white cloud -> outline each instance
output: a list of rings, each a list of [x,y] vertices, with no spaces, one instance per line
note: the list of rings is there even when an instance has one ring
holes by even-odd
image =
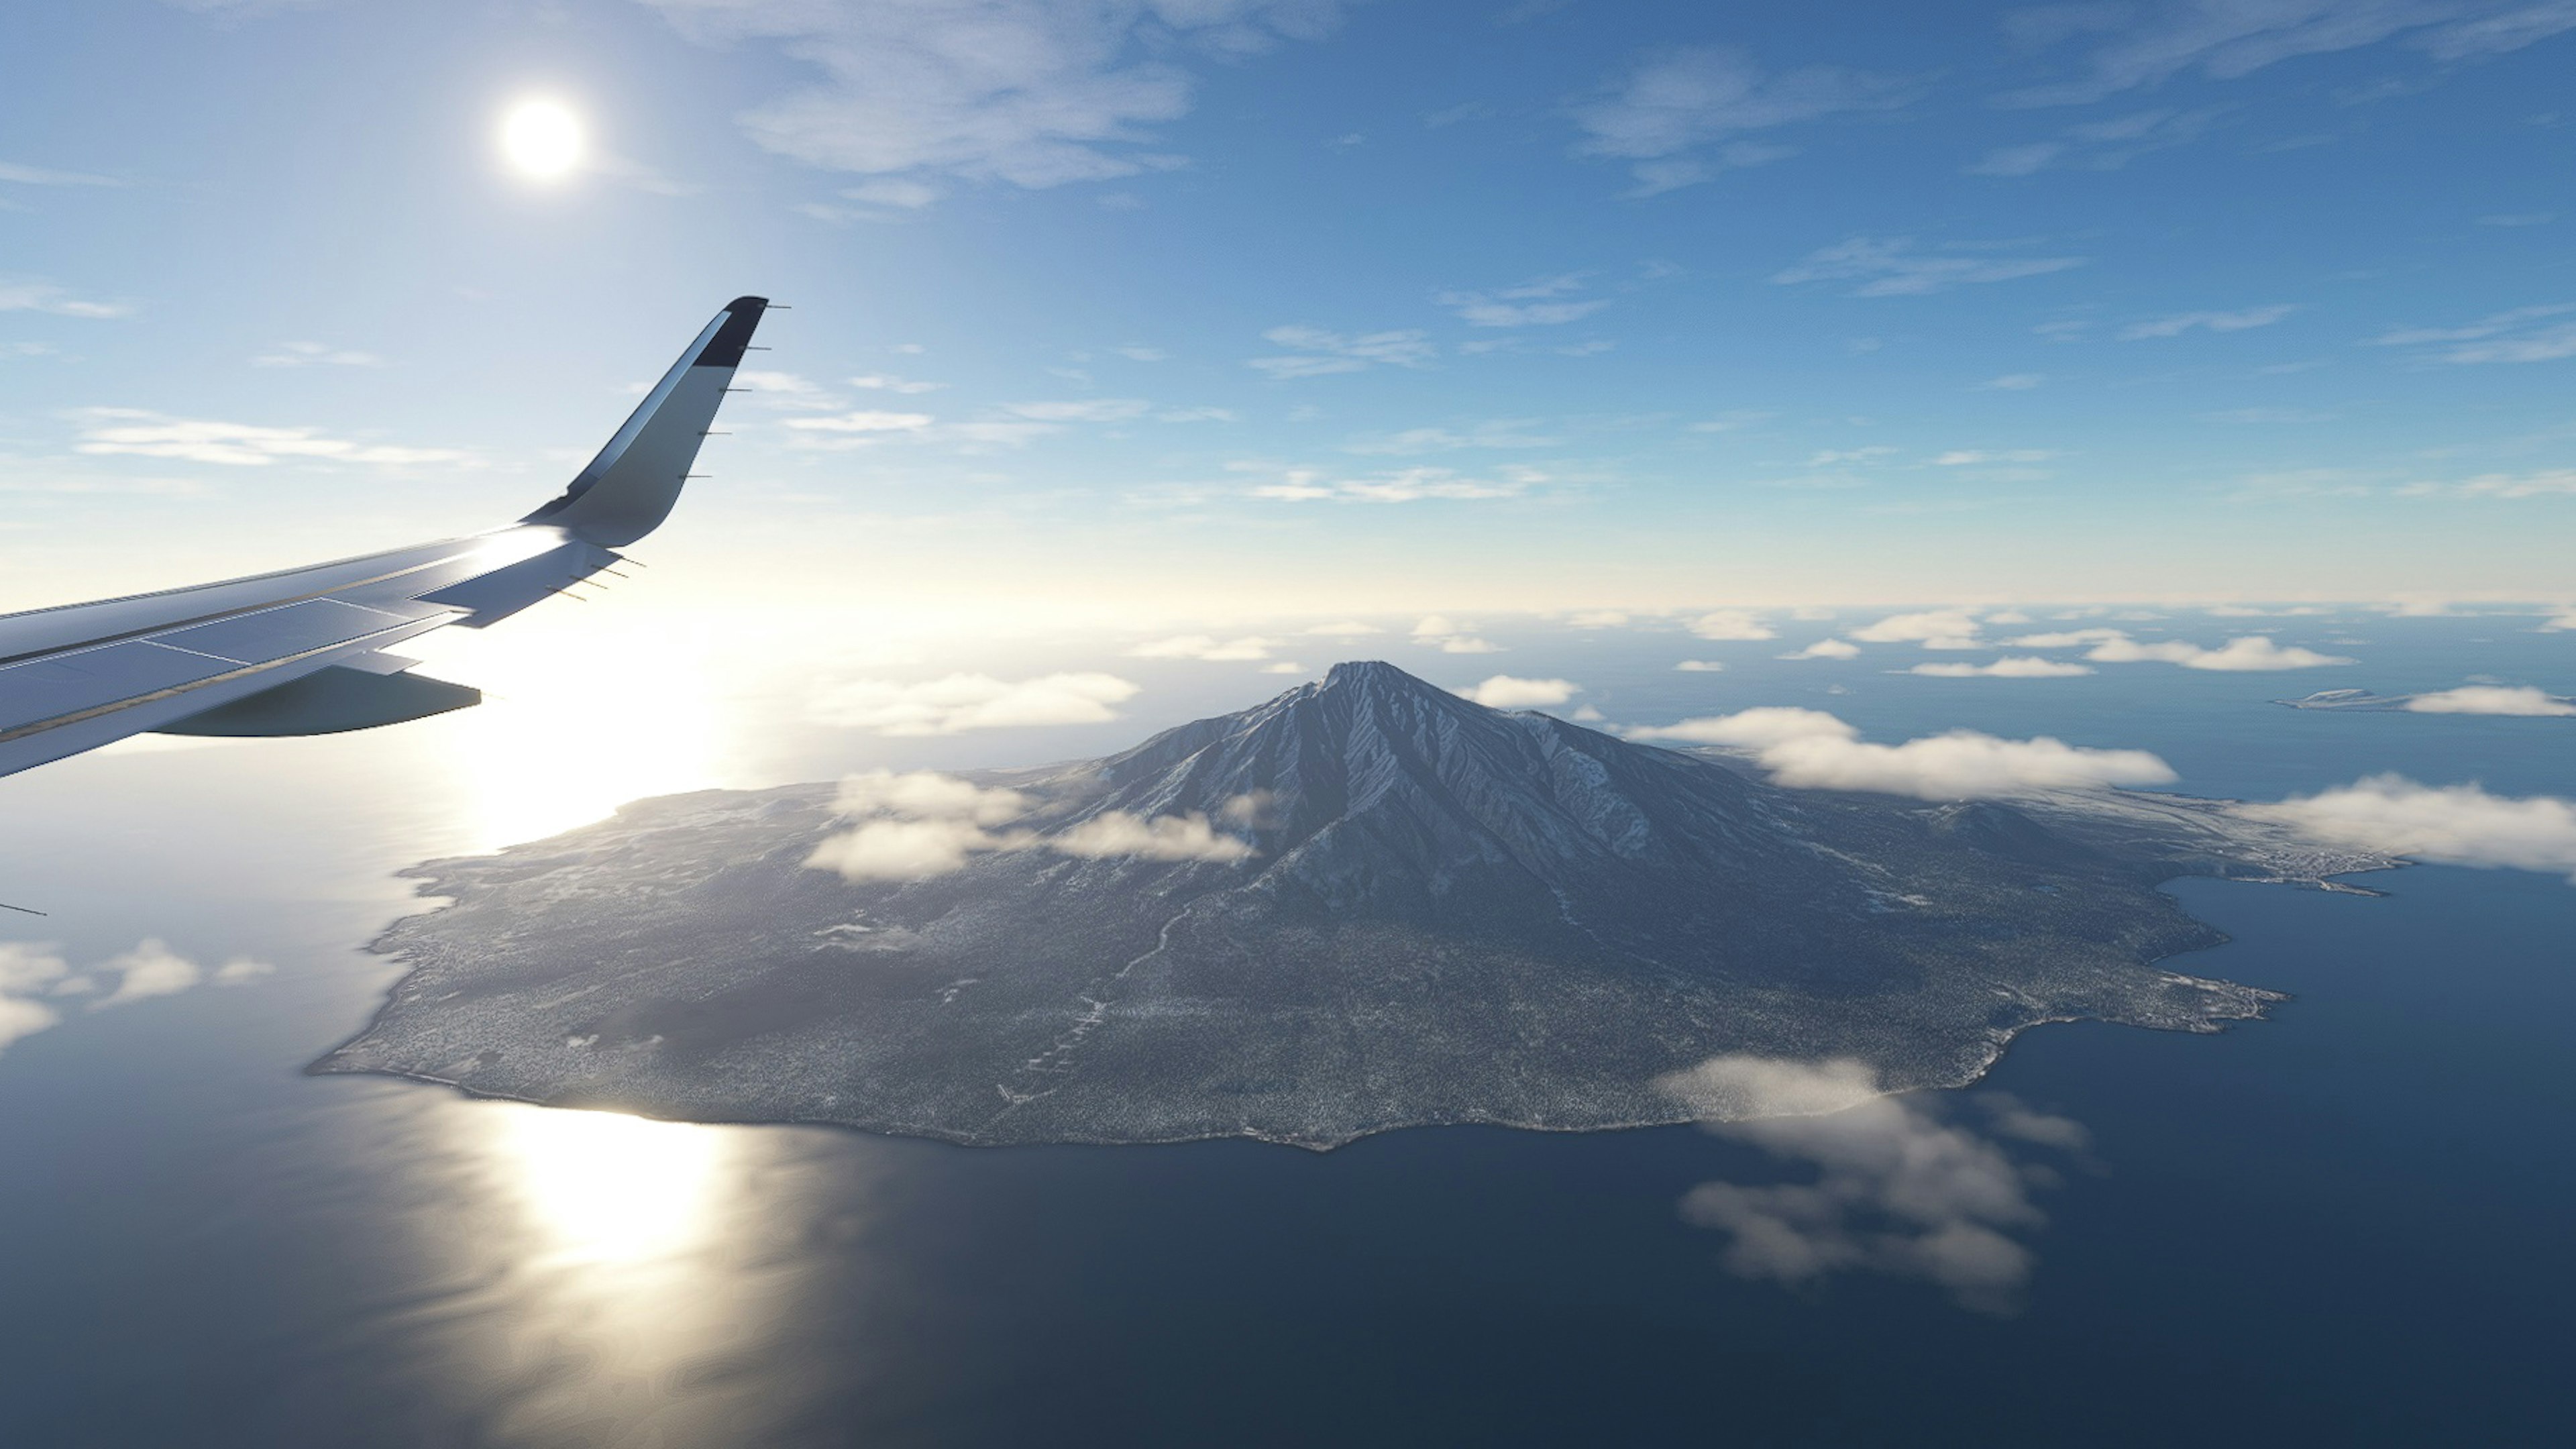
[[[225,961],[212,975],[213,982],[220,986],[238,986],[249,985],[274,973],[275,967],[269,963],[246,957],[238,957]]]
[[[1599,299],[1573,299],[1565,294],[1580,290],[1583,281],[1577,274],[1539,279],[1491,293],[1457,290],[1439,293],[1433,299],[1440,305],[1454,309],[1461,319],[1473,326],[1495,328],[1559,325],[1578,321],[1603,309],[1609,303]]]
[[[1256,672],[1264,674],[1279,675],[1305,675],[1309,670],[1301,663],[1284,660],[1265,664]]]
[[[1897,454],[1901,450],[1889,445],[1870,445],[1856,448],[1836,450],[1832,449],[1819,450],[1810,455],[1806,465],[1811,468],[1827,467],[1850,463],[1868,463]]]
[[[2033,87],[1998,98],[2005,105],[2044,106],[2092,103],[2129,90],[2153,87],[2189,70],[2211,80],[2232,80],[2293,58],[2364,48],[2404,34],[2415,48],[2443,61],[2479,58],[2520,48],[2576,25],[2576,9],[2550,0],[2461,0],[2431,5],[2418,0],[2195,0],[2154,6],[2066,5],[2036,7],[2007,15],[2006,28],[2028,48],[2046,48],[2080,37],[2094,37],[2080,77]]]
[[[905,881],[925,879],[959,870],[978,854],[1042,848],[1084,858],[1127,856],[1158,860],[1234,861],[1253,853],[1248,841],[1215,833],[1204,815],[1144,817],[1113,809],[1050,837],[1029,829],[995,830],[1027,813],[1034,803],[1022,793],[926,771],[898,774],[881,770],[844,779],[835,808],[858,823],[821,841],[804,863],[809,868],[831,870],[852,881]],[[1229,812],[1249,822],[1257,807]]]
[[[1647,196],[1706,181],[1723,170],[1763,164],[1795,153],[1791,147],[1742,139],[1746,134],[1850,112],[1890,108],[1905,100],[1904,83],[1858,71],[1818,66],[1769,74],[1745,52],[1731,47],[1691,47],[1648,56],[1613,93],[1575,108],[1574,118],[1585,134],[1577,153],[1629,161],[1637,184],[1630,196]]]
[[[128,455],[232,466],[263,466],[288,461],[394,466],[472,463],[472,455],[462,450],[369,444],[331,437],[314,428],[285,428],[169,417],[142,409],[89,407],[78,414],[84,421],[74,451],[89,455]]]
[[[850,680],[821,690],[810,712],[821,723],[868,730],[891,736],[930,736],[983,728],[1006,728],[1105,722],[1119,718],[1112,706],[1135,696],[1140,686],[1106,673],[1057,673],[1016,682],[961,671],[936,680],[906,683],[877,679]]]
[[[1862,742],[1855,727],[1826,712],[1786,707],[1763,707],[1725,716],[1686,719],[1673,725],[1632,730],[1631,737],[1719,745],[1748,752],[1770,773],[1773,783],[1787,787],[1867,791],[1936,800],[2007,797],[2051,790],[2170,783],[2178,777],[2162,760],[2147,751],[2080,748],[2047,736],[2013,741],[1962,729],[1890,746]]]
[[[847,379],[848,385],[862,389],[887,391],[903,395],[914,395],[938,390],[946,385],[938,383],[913,380],[886,374],[864,374]]]
[[[1118,422],[1135,420],[1150,410],[1151,404],[1144,399],[1089,399],[1085,400],[1047,401],[1005,404],[1003,410],[1018,416],[1048,422]]]
[[[1252,661],[1267,659],[1273,646],[1270,640],[1250,636],[1222,641],[1207,635],[1184,635],[1157,640],[1138,645],[1126,651],[1131,657],[1188,659],[1211,662]]]
[[[1895,614],[1850,632],[1852,640],[1874,643],[1917,642],[1930,649],[1959,649],[1984,647],[1978,637],[1980,625],[1974,613],[1960,610],[1934,610]]]
[[[153,938],[93,969],[117,972],[119,980],[114,991],[91,1004],[94,1010],[184,991],[204,980],[202,968],[171,951],[161,939]]]
[[[2284,822],[2327,844],[2484,869],[2499,867],[2564,874],[2576,884],[2576,802],[2550,796],[2509,797],[2490,794],[2477,784],[2430,787],[2395,774],[2382,774],[2312,796],[2239,807],[2252,816]]]
[[[1460,696],[1478,704],[1497,709],[1528,709],[1565,704],[1582,686],[1560,678],[1535,679],[1496,674],[1471,687],[1455,691]]]
[[[2055,451],[2042,449],[1981,450],[1975,449],[1948,450],[1934,458],[1935,465],[1944,467],[1975,466],[2003,463],[2027,464],[2047,461],[2059,456]]]
[[[1701,614],[1687,621],[1686,627],[1698,638],[1713,641],[1758,641],[1776,638],[1776,632],[1753,611],[1741,609],[1718,609]]]
[[[1979,1094],[1991,1137],[1944,1119],[1936,1098],[1879,1096],[1874,1069],[1850,1058],[1812,1062],[1730,1054],[1657,1083],[1703,1118],[1708,1130],[1814,1166],[1815,1181],[1751,1186],[1709,1181],[1690,1190],[1679,1206],[1685,1221],[1732,1235],[1722,1262],[1737,1275],[1797,1284],[1837,1271],[1864,1270],[1929,1279],[1969,1308],[2010,1312],[2034,1265],[2030,1250],[2011,1235],[2045,1225],[2030,1190],[2058,1180],[2046,1167],[2019,1165],[1994,1137],[2080,1152],[2090,1140],[2080,1123],[2032,1110],[2004,1094]]]
[[[1125,811],[1107,811],[1048,839],[1045,844],[1059,852],[1086,858],[1129,857],[1167,861],[1191,860],[1224,863],[1243,859],[1254,853],[1250,843],[1239,838],[1216,833],[1204,815],[1162,816],[1147,820]]]
[[[2396,491],[2408,496],[2446,496],[2513,500],[2576,494],[2576,469],[2551,469],[2522,474],[2486,474],[2453,483],[2421,482],[2404,485]]]
[[[1579,629],[1599,629],[1624,627],[1632,622],[1632,616],[1627,611],[1611,609],[1579,610],[1568,617],[1568,626]]]
[[[1782,660],[1803,661],[1823,659],[1843,660],[1855,657],[1861,652],[1857,645],[1838,638],[1828,637],[1811,643],[1799,650],[1778,656]]]
[[[1726,667],[1723,662],[1692,659],[1686,659],[1676,663],[1672,669],[1681,672],[1722,672]]]
[[[1003,848],[1009,838],[990,834],[968,819],[878,819],[824,839],[803,863],[810,868],[831,870],[852,881],[920,880],[962,869],[974,854]]]
[[[1476,425],[1472,430],[1462,433],[1446,427],[1420,427],[1388,433],[1363,434],[1343,445],[1344,451],[1365,455],[1398,456],[1469,449],[1521,449],[1552,446],[1561,440],[1530,431],[1533,424],[1526,420],[1494,420]]]
[[[2198,140],[2225,111],[2221,106],[2191,110],[2157,109],[2069,127],[2050,139],[1995,148],[1966,170],[1969,174],[2008,177],[2026,176],[2050,169],[2118,170],[2140,155]]]
[[[2551,322],[2576,310],[2576,304],[2563,303],[2522,307],[2490,315],[2460,326],[2432,328],[2418,327],[2393,330],[2370,340],[2373,346],[2434,347],[2426,356],[2452,364],[2552,361],[2576,355],[2576,321]]]
[[[2120,341],[2173,337],[2198,329],[2224,333],[2253,329],[2276,324],[2296,310],[2296,304],[2272,304],[2229,312],[2208,310],[2180,313],[2138,322],[2123,328],[2118,334]]]
[[[383,365],[383,359],[375,354],[362,351],[334,348],[326,344],[309,341],[287,341],[271,352],[254,356],[251,360],[254,366],[288,368],[314,366],[340,366],[375,367]]]
[[[1376,365],[1426,368],[1436,355],[1436,349],[1419,330],[1395,330],[1353,335],[1303,325],[1275,327],[1263,334],[1264,340],[1290,351],[1290,355],[1254,358],[1246,364],[1277,380],[1283,380],[1357,371]]]
[[[76,297],[56,285],[25,279],[0,279],[0,312],[33,311],[80,318],[103,319],[127,316],[135,310],[131,304],[99,302]]]
[[[743,128],[766,149],[819,166],[878,178],[866,200],[895,205],[918,205],[933,176],[1044,187],[1174,168],[1182,159],[1153,150],[1144,126],[1178,119],[1191,107],[1192,76],[1177,63],[1192,51],[1230,57],[1253,53],[1283,38],[1312,40],[1328,32],[1339,16],[1332,0],[1189,0],[1073,5],[1034,0],[649,0],[684,36],[714,46],[751,38],[776,40],[791,58],[821,71],[821,83],[756,108],[741,117]]]
[[[2404,707],[2408,712],[2533,717],[2576,717],[2576,700],[2550,695],[2536,687],[2471,686],[2415,695],[2407,699]]]
[[[2576,631],[2576,606],[2569,606],[2559,610],[2552,616],[2536,627],[2535,632],[2563,632]]]
[[[1770,279],[1777,284],[1798,284],[1829,280],[1861,281],[1853,296],[1925,295],[1961,285],[1993,283],[2052,273],[2083,265],[2086,259],[2074,257],[2001,257],[1990,252],[1929,254],[1916,251],[1910,238],[1877,239],[1861,237],[1819,250]]]
[[[2182,641],[2137,641],[2117,631],[2077,631],[2110,634],[2085,655],[2088,660],[2105,663],[2166,662],[2197,670],[2232,672],[2276,671],[2353,664],[2352,658],[2325,654],[2297,646],[2285,646],[2259,634],[2234,638],[2215,650]],[[2052,636],[2037,636],[2016,642],[2043,648],[2037,640]]]
[[[1438,647],[1443,653],[1460,654],[1480,654],[1500,652],[1500,647],[1474,635],[1474,624],[1455,621],[1440,615],[1429,615],[1418,621],[1410,633],[1417,643]]]
[[[1354,478],[1335,478],[1307,469],[1290,470],[1280,482],[1255,486],[1248,493],[1253,498],[1279,502],[1326,502],[1376,504],[1397,504],[1424,501],[1479,501],[1519,497],[1547,475],[1528,468],[1505,468],[1503,478],[1468,477],[1446,468],[1419,466]]]
[[[878,410],[860,410],[826,416],[794,417],[785,420],[786,426],[795,429],[843,434],[858,433],[907,432],[928,428],[935,419],[927,414]]]
[[[2090,675],[2096,671],[2082,664],[2049,660],[2035,656],[2002,657],[1984,665],[1962,663],[1923,663],[1913,666],[1908,672],[1918,675],[1957,678],[2052,678]]]

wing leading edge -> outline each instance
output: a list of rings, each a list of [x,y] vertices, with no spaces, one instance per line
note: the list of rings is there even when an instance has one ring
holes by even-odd
[[[650,533],[672,510],[768,302],[744,296],[716,314],[598,455],[559,496],[515,524],[480,535],[208,585],[0,616],[0,776],[69,756],[135,733],[286,735],[338,732],[425,717],[480,701],[470,688],[404,674],[412,662],[384,650],[447,624],[481,628],[567,589],[621,559],[617,551]]]

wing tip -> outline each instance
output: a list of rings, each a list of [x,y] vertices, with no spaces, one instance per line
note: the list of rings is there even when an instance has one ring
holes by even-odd
[[[694,366],[731,368],[739,366],[759,322],[769,303],[765,297],[743,296],[735,299],[724,307],[725,321],[692,362]]]

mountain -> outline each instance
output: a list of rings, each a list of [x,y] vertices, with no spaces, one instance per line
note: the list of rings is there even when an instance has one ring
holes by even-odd
[[[2214,802],[2101,793],[1957,805],[1772,788],[1727,758],[1641,745],[1539,714],[1488,710],[1382,663],[1352,663],[1247,711],[1181,726],[1098,762],[974,776],[888,824],[826,785],[683,796],[629,806],[611,821],[487,858],[433,862],[414,871],[453,906],[400,922],[378,945],[412,966],[375,1022],[313,1069],[391,1072],[503,1096],[702,1120],[823,1121],[966,1142],[1131,1142],[1242,1135],[1323,1148],[1395,1126],[1462,1121],[1577,1130],[1687,1119],[1670,1078],[1719,1054],[1864,1059],[1888,1090],[1971,1081],[2027,1025],[2082,1016],[2192,1031],[2259,1014],[2270,994],[2157,969],[2156,959],[2223,940],[2152,887],[2180,873],[2312,878],[2377,862],[2293,858]],[[919,879],[850,879],[812,865],[872,828],[890,842],[966,842]]]

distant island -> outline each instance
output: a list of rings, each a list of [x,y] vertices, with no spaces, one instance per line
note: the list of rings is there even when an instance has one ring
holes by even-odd
[[[1577,1131],[1673,1122],[1728,1112],[1675,1088],[1693,1066],[1726,1054],[1867,1062],[1886,1091],[1969,1083],[2030,1025],[2081,1018],[2197,1032],[2259,1015],[2276,994],[2172,972],[2157,961],[2225,939],[2155,887],[2186,874],[2315,884],[2389,860],[2321,850],[2216,801],[2103,790],[1955,804],[1773,787],[1728,755],[1639,744],[1546,716],[1483,708],[1383,663],[1352,663],[1252,709],[1171,729],[1122,754],[1072,766],[676,796],[630,804],[606,822],[489,857],[436,861],[410,872],[453,904],[398,922],[376,945],[410,967],[373,1023],[310,1070],[396,1074],[499,1097],[702,1121],[826,1123],[968,1143],[1135,1143],[1241,1136],[1323,1149],[1391,1128],[1452,1122]]]

